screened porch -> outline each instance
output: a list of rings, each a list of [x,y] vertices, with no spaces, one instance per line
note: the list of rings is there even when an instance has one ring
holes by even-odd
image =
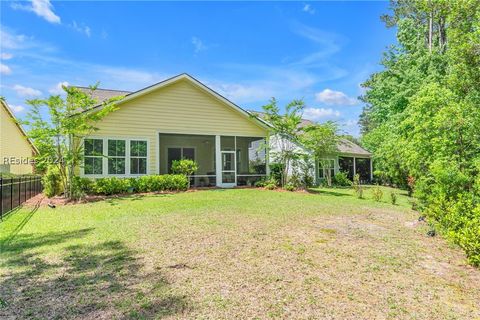
[[[225,187],[240,186],[244,185],[249,186],[266,176],[267,166],[264,137],[249,137],[181,134],[159,133],[159,174],[170,174],[173,161],[183,159],[191,159],[198,163],[198,170],[190,177],[192,186],[199,187],[209,187],[216,186]]]

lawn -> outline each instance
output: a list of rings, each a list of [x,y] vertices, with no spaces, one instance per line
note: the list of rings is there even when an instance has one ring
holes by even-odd
[[[0,319],[29,318],[43,319],[68,318],[87,319],[144,318],[254,319],[279,318],[314,319],[480,319],[480,271],[467,266],[462,251],[448,244],[440,237],[426,237],[428,226],[417,221],[418,213],[410,210],[409,200],[402,194],[397,205],[388,204],[389,192],[385,189],[384,202],[374,202],[367,190],[366,199],[357,199],[349,189],[314,189],[309,194],[248,189],[228,190],[209,190],[165,195],[133,196],[92,203],[57,207],[24,208],[8,216],[0,225]]]

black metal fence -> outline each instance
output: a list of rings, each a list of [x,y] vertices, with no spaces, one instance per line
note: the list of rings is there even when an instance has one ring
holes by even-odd
[[[42,192],[41,176],[21,176],[23,177],[5,178],[0,177],[0,220],[8,213],[29,199]]]

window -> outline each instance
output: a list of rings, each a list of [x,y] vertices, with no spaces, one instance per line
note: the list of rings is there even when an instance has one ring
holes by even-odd
[[[126,166],[125,164],[126,160],[125,155],[126,157],[126,145],[125,140],[108,140],[108,174],[126,174]]]
[[[173,162],[174,161],[178,160],[185,159],[195,160],[195,150],[194,148],[184,147],[171,147],[173,148],[168,148],[167,153],[168,159],[167,163],[168,167],[167,169],[168,173],[172,173],[171,169]]]
[[[330,174],[330,177],[333,177],[335,173],[335,160],[331,159],[323,159],[319,161],[319,178],[327,178],[327,175]]]
[[[130,143],[130,174],[147,174],[147,141],[131,140]]]
[[[99,175],[103,174],[103,139],[84,139],[84,171],[85,175]]]

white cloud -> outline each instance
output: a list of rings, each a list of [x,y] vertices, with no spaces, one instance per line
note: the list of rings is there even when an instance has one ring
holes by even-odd
[[[319,46],[315,52],[308,54],[294,62],[293,64],[311,67],[324,64],[327,62],[327,58],[340,51],[341,45],[345,40],[343,37],[337,34],[325,31],[298,23],[293,23],[293,31],[299,35],[309,40]]]
[[[71,25],[68,25],[76,31],[82,33],[83,33],[88,37],[92,36],[91,35],[91,30],[89,26],[87,26],[83,23],[79,24],[75,21],[73,21]]]
[[[303,7],[302,11],[306,12],[310,14],[314,14],[315,13],[315,9],[312,8],[310,4],[305,4]]]
[[[10,109],[15,113],[20,113],[24,111],[25,109],[26,108],[20,105],[9,105]]]
[[[13,56],[12,54],[8,53],[4,53],[2,52],[0,56],[0,59],[3,60],[8,60],[12,58]]]
[[[315,97],[316,101],[321,102],[327,105],[354,105],[358,104],[358,100],[354,98],[349,97],[344,93],[340,91],[335,91],[328,88],[324,90],[315,94]]]
[[[62,86],[68,87],[69,85],[69,83],[65,81],[57,83],[53,88],[49,89],[49,93],[53,94],[54,95],[60,95],[64,93],[66,91],[64,91]]]
[[[10,6],[14,9],[30,11],[35,13],[38,16],[42,18],[51,23],[61,24],[61,20],[59,16],[56,15],[53,11],[53,7],[49,0],[31,0],[31,5],[22,5],[18,3],[14,3]]]
[[[26,97],[32,97],[39,96],[43,93],[40,91],[29,87],[25,87],[17,84],[18,85],[14,85],[13,89],[19,96]]]
[[[12,32],[7,31],[7,30],[2,24],[0,27],[0,40],[1,48],[4,49],[19,49],[24,47],[25,45],[25,40],[28,38],[24,35],[19,35]]]
[[[195,53],[199,53],[199,52],[207,50],[208,48],[203,42],[202,40],[196,37],[192,37],[192,38],[191,42],[194,47],[194,51]]]
[[[340,112],[335,110],[331,108],[306,108],[304,111],[303,116],[307,119],[316,121],[325,118],[329,118],[338,117],[342,114]]]
[[[11,74],[11,70],[10,67],[2,63],[0,63],[0,74],[6,75]]]

